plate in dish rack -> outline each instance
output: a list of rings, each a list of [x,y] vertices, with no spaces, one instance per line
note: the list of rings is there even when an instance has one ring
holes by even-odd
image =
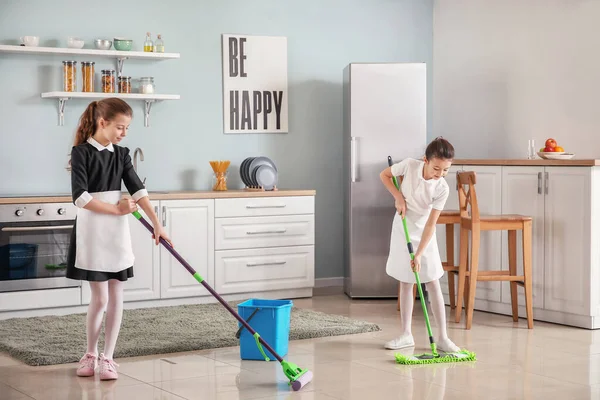
[[[560,152],[538,152],[538,154],[541,158],[545,159],[556,160],[567,160],[571,159],[576,155],[572,153]]]

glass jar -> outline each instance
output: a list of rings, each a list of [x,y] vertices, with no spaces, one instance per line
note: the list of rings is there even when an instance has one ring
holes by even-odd
[[[155,92],[154,79],[153,77],[144,77],[140,78],[140,93],[147,94],[152,94]]]
[[[119,93],[131,93],[131,77],[126,77],[122,76],[118,78],[118,85]]]
[[[94,74],[95,76],[94,68],[95,62],[81,62],[82,76],[82,92],[94,92]]]
[[[76,67],[77,61],[63,61],[63,91],[68,92],[76,92]]]
[[[114,93],[115,91],[115,70],[102,70],[102,92],[105,93]]]
[[[214,172],[213,174],[212,185],[213,183],[212,190],[215,191],[227,191],[227,171],[223,172]]]

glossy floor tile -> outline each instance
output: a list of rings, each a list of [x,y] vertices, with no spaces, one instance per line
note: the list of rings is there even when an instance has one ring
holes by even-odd
[[[463,324],[448,323],[448,333],[456,344],[477,353],[478,362],[466,363],[403,366],[394,362],[394,351],[384,350],[383,344],[397,335],[400,319],[394,300],[351,300],[341,293],[294,300],[296,306],[378,323],[382,331],[356,335],[328,337],[290,342],[288,354],[284,358],[312,371],[314,380],[300,392],[292,392],[278,363],[241,360],[239,348],[222,348],[194,352],[118,359],[120,379],[112,382],[102,382],[97,378],[77,378],[74,364],[45,367],[29,367],[5,355],[0,355],[0,399],[20,400],[25,399],[128,399],[172,399],[267,400],[292,399],[312,400],[395,399],[457,400],[474,399],[600,399],[600,332],[536,322],[533,330],[527,329],[525,320],[514,323],[510,317],[476,312],[472,330],[466,331]],[[429,352],[428,338],[422,315],[417,302],[413,322],[413,332],[417,348],[401,350],[405,354]],[[438,331],[434,321],[433,332]]]

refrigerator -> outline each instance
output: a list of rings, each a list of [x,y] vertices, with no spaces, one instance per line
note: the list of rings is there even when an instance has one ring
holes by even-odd
[[[397,281],[386,274],[386,264],[390,246],[391,227],[395,212],[394,199],[380,181],[380,172],[388,166],[388,155],[396,163],[407,157],[418,158],[423,157],[426,145],[427,115],[427,72],[425,63],[352,63],[344,68],[343,86],[344,142],[343,148],[344,212],[344,292],[351,298],[397,298]],[[396,245],[406,246],[405,242]]]

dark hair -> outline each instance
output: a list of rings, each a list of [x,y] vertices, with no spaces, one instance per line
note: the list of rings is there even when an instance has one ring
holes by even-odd
[[[90,103],[82,115],[81,115],[74,142],[74,146],[76,146],[84,143],[92,136],[93,136],[97,128],[97,120],[101,118],[107,121],[113,120],[117,115],[122,114],[131,117],[133,116],[132,108],[124,101],[118,98],[108,98]]]
[[[454,147],[445,139],[440,136],[429,143],[426,149],[425,154],[428,161],[434,158],[443,159],[453,159],[455,154]]]

